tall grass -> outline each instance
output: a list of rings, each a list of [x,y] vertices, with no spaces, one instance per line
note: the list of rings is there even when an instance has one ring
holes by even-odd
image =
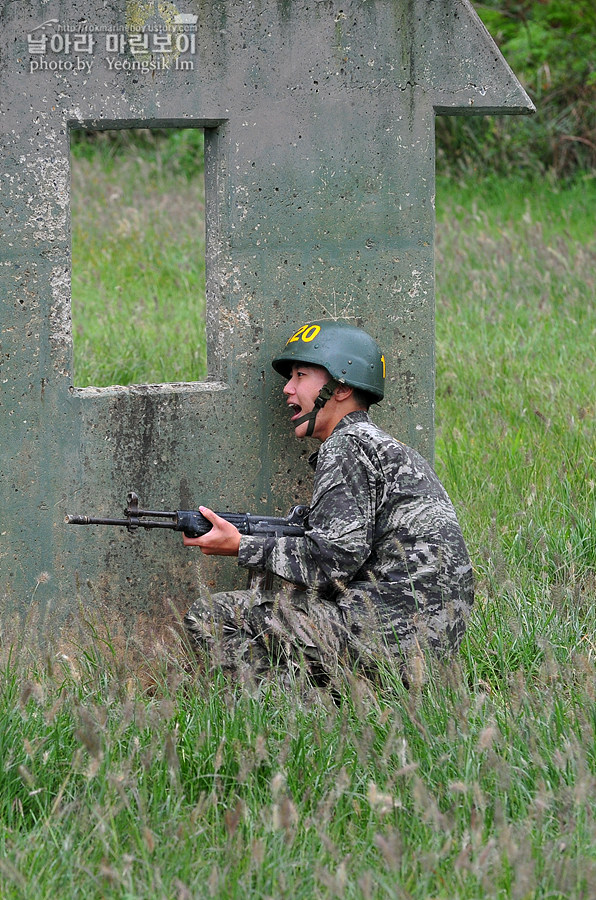
[[[439,185],[437,239],[437,468],[457,506],[478,574],[477,602],[461,652],[449,666],[422,659],[413,667],[409,692],[394,672],[386,671],[376,686],[346,673],[333,697],[302,684],[235,685],[190,663],[176,620],[124,636],[115,621],[92,621],[83,609],[75,631],[41,653],[34,618],[21,628],[5,623],[0,646],[0,896],[7,898],[278,898],[334,898],[591,900],[596,882],[596,624],[594,456],[594,243],[591,184],[556,195],[539,186],[496,182],[480,193],[446,183]]]
[[[522,640],[528,660],[542,658],[541,642],[553,647],[551,624],[563,607],[569,634],[557,638],[563,648],[576,641],[594,653],[593,617],[595,585],[596,542],[594,341],[596,336],[593,180],[559,193],[531,184],[499,182],[473,197],[465,190],[458,198],[448,184],[444,186],[445,207],[439,209],[437,229],[437,397],[438,417],[437,468],[464,510],[463,523],[476,565],[485,615],[491,625],[481,637],[488,655],[500,661],[519,652]],[[526,620],[518,638],[504,627],[503,610]]]
[[[507,666],[500,681],[484,679],[482,650],[467,642],[460,661],[449,667],[420,667],[409,693],[390,671],[379,688],[349,677],[338,687],[341,701],[270,683],[252,691],[183,667],[184,648],[173,639],[143,662],[88,622],[84,645],[35,661],[23,641],[16,645],[19,658],[4,658],[1,712],[3,763],[0,792],[2,815],[0,882],[3,897],[278,897],[526,897],[589,898],[596,875],[594,801],[594,658],[575,640],[560,662],[550,650],[531,668],[528,659]],[[558,624],[550,632],[568,641],[563,610]]]

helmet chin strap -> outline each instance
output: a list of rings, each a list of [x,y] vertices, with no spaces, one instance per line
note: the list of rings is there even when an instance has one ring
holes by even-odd
[[[314,431],[316,417],[318,413],[332,396],[339,383],[332,377],[321,389],[317,397],[314,402],[313,409],[294,421],[294,428],[305,422],[309,422],[305,437],[311,437]]]

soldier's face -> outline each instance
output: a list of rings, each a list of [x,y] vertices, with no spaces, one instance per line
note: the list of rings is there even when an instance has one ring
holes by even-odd
[[[294,364],[291,371],[291,375],[283,390],[291,413],[291,422],[297,421],[303,415],[311,411],[322,387],[326,384],[330,377],[326,369],[320,366],[301,364]],[[315,429],[312,436],[324,440],[323,434],[325,422],[325,407],[318,412],[315,422]],[[304,422],[295,426],[295,435],[300,438],[306,436],[309,422]]]

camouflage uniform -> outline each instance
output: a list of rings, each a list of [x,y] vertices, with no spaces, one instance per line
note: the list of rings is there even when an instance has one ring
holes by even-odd
[[[243,591],[216,594],[196,602],[185,619],[189,634],[218,654],[215,661],[235,668],[241,660],[259,671],[265,669],[272,657],[303,658],[312,670],[331,674],[342,658],[367,664],[385,652],[400,658],[424,645],[442,653],[458,647],[474,597],[472,568],[453,506],[430,465],[419,454],[380,430],[363,410],[347,414],[310,460],[316,471],[308,528],[304,537],[242,536],[238,561],[241,566],[269,571],[289,583],[287,590],[277,593]]]

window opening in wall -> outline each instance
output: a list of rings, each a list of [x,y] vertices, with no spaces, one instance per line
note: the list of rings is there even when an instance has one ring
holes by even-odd
[[[127,129],[108,131],[71,130],[72,326],[74,353],[74,382],[77,387],[204,380],[206,374],[205,297],[205,222],[204,131],[197,129]]]

